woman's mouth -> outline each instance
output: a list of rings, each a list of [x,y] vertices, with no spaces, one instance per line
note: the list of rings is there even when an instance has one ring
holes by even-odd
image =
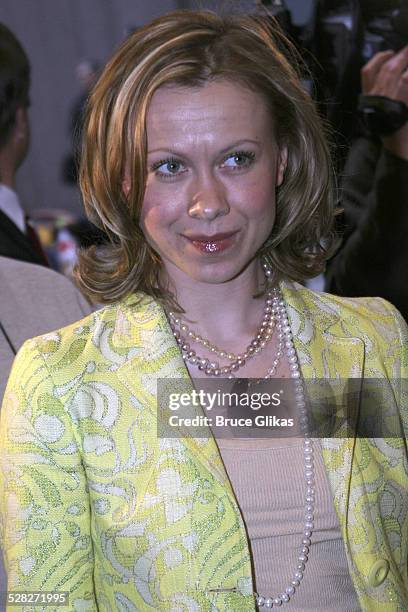
[[[233,231],[235,232],[221,233],[210,236],[202,235],[197,235],[185,236],[190,243],[198,250],[201,252],[210,254],[224,251],[234,244],[238,231]]]

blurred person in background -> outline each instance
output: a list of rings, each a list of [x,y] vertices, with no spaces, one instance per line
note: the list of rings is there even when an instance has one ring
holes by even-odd
[[[36,233],[29,221],[16,192],[16,173],[26,156],[29,148],[30,132],[28,109],[30,102],[29,96],[30,80],[30,67],[28,59],[20,43],[9,29],[5,25],[0,23],[0,255],[28,262],[47,266],[48,262]]]
[[[342,220],[344,232],[342,248],[329,263],[326,274],[326,290],[339,295],[356,296],[374,295],[383,297],[393,303],[408,321],[408,284],[407,280],[408,256],[408,46],[397,52],[390,50],[377,53],[361,70],[362,89],[367,125],[366,133],[353,143],[347,158],[342,179],[340,202],[345,211]]]

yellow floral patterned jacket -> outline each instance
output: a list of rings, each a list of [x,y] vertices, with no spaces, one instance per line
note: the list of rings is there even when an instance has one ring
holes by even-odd
[[[15,361],[0,417],[0,534],[8,576],[8,591],[69,591],[69,610],[104,611],[176,611],[237,612],[255,610],[249,549],[243,521],[213,438],[157,439],[156,378],[189,377],[162,308],[149,297],[138,295],[103,309],[66,328],[26,342]],[[352,577],[362,610],[389,612],[408,609],[408,474],[405,429],[408,420],[406,398],[399,407],[400,436],[390,439],[326,438],[322,440],[324,458]],[[304,378],[376,377],[392,380],[407,377],[408,361],[407,329],[397,311],[381,299],[347,299],[315,293],[289,282],[282,287]],[[11,610],[41,610],[27,603]]]

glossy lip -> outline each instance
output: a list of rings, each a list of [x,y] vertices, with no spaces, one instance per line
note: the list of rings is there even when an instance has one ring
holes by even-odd
[[[189,235],[183,235],[195,248],[201,252],[210,254],[224,251],[234,244],[238,231],[232,231],[234,232],[220,233],[209,236],[199,234]]]

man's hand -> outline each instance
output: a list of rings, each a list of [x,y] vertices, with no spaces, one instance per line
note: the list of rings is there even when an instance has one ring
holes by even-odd
[[[362,92],[365,95],[375,95],[384,96],[397,101],[403,101],[408,107],[408,46],[407,46],[397,53],[391,50],[377,53],[361,70]],[[390,136],[384,137],[382,140],[385,148],[395,155],[404,159],[408,160],[408,122],[405,125]]]

